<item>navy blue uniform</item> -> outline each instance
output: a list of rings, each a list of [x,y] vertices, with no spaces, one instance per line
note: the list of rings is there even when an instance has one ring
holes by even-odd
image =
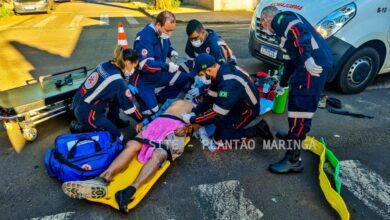
[[[166,99],[176,98],[176,97],[187,84],[189,79],[187,73],[183,73],[179,71],[172,73],[169,72],[169,66],[166,60],[174,50],[169,39],[163,40],[157,35],[154,24],[152,23],[145,26],[137,35],[134,44],[134,48],[137,52],[140,58],[139,71],[137,71],[133,77],[135,80],[133,85],[137,87],[139,93],[145,104],[140,106],[141,110],[144,115],[151,115],[155,113],[159,110],[157,98],[155,94],[158,94],[161,98]]]
[[[255,131],[254,127],[246,128],[249,123],[259,115],[259,94],[250,76],[244,71],[238,67],[228,64],[222,64],[217,74],[216,80],[212,82],[208,93],[203,102],[198,105],[193,111],[197,116],[195,117],[191,117],[190,122],[193,124],[207,125],[212,124],[216,124],[216,130],[214,134],[214,139],[218,141],[221,140],[236,140],[245,137],[251,137],[255,136]]]
[[[133,98],[122,75],[121,70],[110,61],[98,65],[95,70],[84,82],[76,93],[73,102],[73,106],[76,118],[88,130],[108,130],[114,138],[118,137],[122,137],[121,131],[105,116],[106,108],[113,103],[121,108],[124,112],[126,114],[134,118],[138,122],[142,121],[142,115],[133,104],[132,100]]]
[[[230,49],[225,41],[217,33],[210,29],[207,29],[208,35],[204,42],[200,47],[194,47],[188,39],[187,41],[185,51],[188,56],[189,60],[181,65],[182,70],[187,72],[191,72],[193,68],[193,61],[198,55],[202,53],[206,53],[214,57],[217,63],[221,64],[225,63],[229,63],[235,65],[236,63],[236,59],[232,53],[231,49]],[[197,73],[193,73],[192,75],[197,75]]]
[[[312,118],[316,110],[329,73],[333,64],[331,49],[325,40],[321,37],[307,20],[300,15],[293,12],[286,11],[280,13],[275,16],[271,24],[276,34],[281,40],[280,47],[285,54],[283,55],[285,68],[285,72],[281,80],[281,86],[286,86],[289,79],[289,97],[288,106],[289,138],[296,140],[304,140],[307,134],[310,130]],[[319,77],[313,76],[307,70],[304,63],[310,57],[314,58],[315,63],[323,68],[323,71]]]

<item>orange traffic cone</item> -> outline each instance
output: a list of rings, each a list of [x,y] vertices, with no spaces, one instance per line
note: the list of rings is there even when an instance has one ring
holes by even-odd
[[[124,29],[123,23],[122,22],[118,22],[118,46],[122,46],[123,49],[127,49],[129,48],[126,36]]]

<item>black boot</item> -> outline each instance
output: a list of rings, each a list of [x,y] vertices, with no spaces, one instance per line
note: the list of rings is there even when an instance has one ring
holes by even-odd
[[[285,155],[283,159],[276,163],[270,165],[268,168],[270,172],[280,174],[290,173],[291,172],[298,173],[303,171],[303,164],[301,160],[300,155],[301,150],[299,149],[296,149],[292,150],[288,150]]]
[[[71,133],[81,133],[86,132],[83,125],[79,122],[77,120],[73,120],[70,122],[70,126],[69,128]]]
[[[273,141],[274,139],[273,134],[272,134],[268,125],[266,121],[262,119],[256,127],[256,136],[258,136],[262,138],[264,140]]]

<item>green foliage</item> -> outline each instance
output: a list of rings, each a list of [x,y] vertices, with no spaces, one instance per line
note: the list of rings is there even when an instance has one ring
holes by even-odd
[[[181,1],[179,0],[172,0],[172,6],[173,8],[177,8],[180,7],[181,3]]]
[[[181,2],[179,1],[181,0],[154,0],[154,3],[155,9],[162,10],[164,10],[174,8],[180,7]]]
[[[0,9],[0,19],[4,17],[6,17],[14,14],[12,10],[8,8],[4,7],[6,6],[1,6]]]

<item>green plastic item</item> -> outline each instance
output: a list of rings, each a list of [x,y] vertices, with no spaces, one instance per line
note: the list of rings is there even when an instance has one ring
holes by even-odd
[[[325,156],[327,161],[329,161],[334,170],[334,180],[337,193],[340,194],[341,190],[341,187],[342,183],[339,177],[340,169],[339,161],[336,157],[333,152],[326,147],[325,141],[323,137],[321,137],[320,141],[326,148]]]
[[[285,110],[285,107],[287,102],[289,90],[288,88],[284,88],[284,93],[281,95],[277,95],[275,98],[273,107],[272,111],[277,114],[283,114]]]

